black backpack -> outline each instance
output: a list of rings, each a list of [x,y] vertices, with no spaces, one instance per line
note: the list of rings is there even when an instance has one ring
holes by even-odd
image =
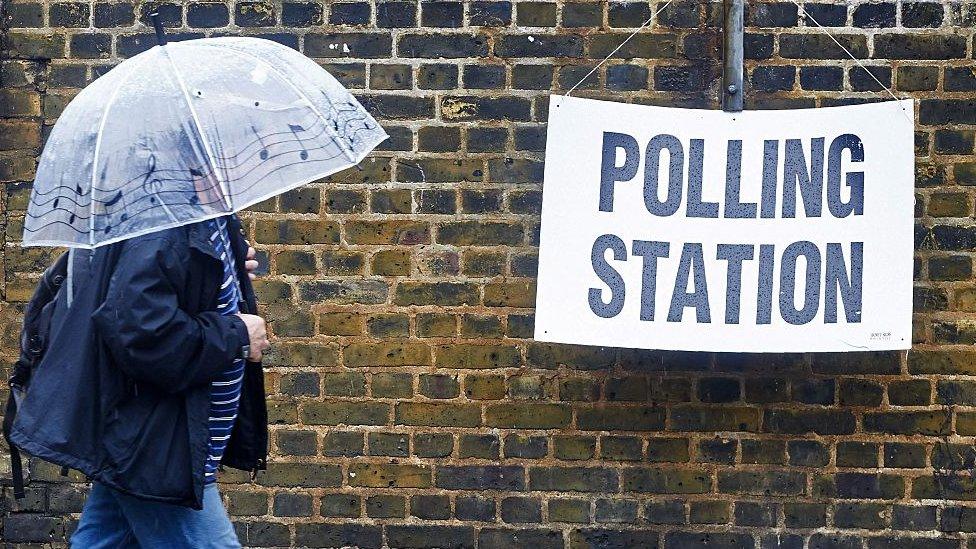
[[[19,450],[10,440],[10,433],[17,411],[18,403],[29,385],[32,372],[43,356],[49,340],[51,323],[58,293],[67,278],[69,253],[65,252],[44,273],[25,311],[23,326],[20,337],[20,355],[14,366],[9,382],[10,389],[3,418],[3,435],[8,444],[11,462],[12,481],[15,498],[20,499],[25,496],[22,460]]]

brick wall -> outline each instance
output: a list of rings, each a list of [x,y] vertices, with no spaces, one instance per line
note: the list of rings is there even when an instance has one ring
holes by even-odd
[[[250,546],[473,547],[584,547],[976,548],[976,351],[976,285],[973,278],[976,99],[974,48],[975,2],[806,3],[806,9],[898,94],[917,98],[916,144],[917,168],[914,350],[907,354],[739,355],[653,352],[540,344],[531,340],[547,95],[571,87],[661,3],[377,0],[372,2],[164,2],[157,5],[174,39],[237,33],[276,39],[316,59],[362,99],[392,137],[361,166],[255,207],[245,217],[265,272],[257,288],[277,340],[267,374],[273,460],[256,481],[229,471],[222,490],[243,542]],[[0,172],[3,233],[0,319],[3,365],[12,362],[21,311],[37,273],[54,257],[50,251],[18,247],[24,210],[42,139],[74,93],[115,64],[154,43],[145,22],[150,3],[11,0],[3,6],[4,49],[0,93]],[[576,95],[677,106],[718,108],[721,3],[678,1],[582,85]],[[788,2],[747,2],[747,108],[800,108],[884,99],[876,83]],[[33,462],[29,498],[19,503],[3,488],[1,539],[15,546],[62,545],[77,521],[86,490],[81,478],[60,479],[53,467]]]

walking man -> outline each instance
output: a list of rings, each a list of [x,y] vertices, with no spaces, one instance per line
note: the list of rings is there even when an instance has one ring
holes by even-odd
[[[69,310],[73,318],[91,317],[101,348],[96,387],[78,387],[78,391],[95,391],[107,418],[92,417],[97,429],[64,427],[76,441],[57,456],[60,463],[92,459],[98,463],[78,463],[94,483],[72,541],[73,547],[212,548],[241,547],[215,485],[221,465],[257,472],[265,467],[267,444],[267,418],[260,360],[268,345],[264,320],[258,316],[250,276],[256,265],[236,216],[226,216],[141,236],[89,252],[77,250],[69,261],[74,288],[60,292],[58,299],[78,298],[74,305],[85,305],[77,293],[91,290],[99,279],[108,280],[104,301],[91,311]],[[62,336],[74,328],[59,302],[55,310],[51,353],[57,353]],[[21,446],[33,453],[51,445],[36,441]],[[90,459],[80,455],[86,445],[100,449]],[[87,441],[88,432],[101,437],[100,443]]]

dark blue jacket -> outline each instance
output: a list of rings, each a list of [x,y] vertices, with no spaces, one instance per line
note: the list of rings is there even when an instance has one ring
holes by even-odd
[[[248,341],[246,325],[237,317],[221,315],[216,309],[223,264],[213,250],[206,224],[199,223],[150,234],[96,249],[89,264],[73,272],[74,301],[68,310],[59,302],[46,352],[31,373],[28,389],[12,425],[11,441],[29,454],[81,471],[91,478],[135,497],[201,508],[208,440],[209,382],[216,373],[230,364]],[[225,466],[257,472],[265,467],[267,451],[267,416],[261,364],[247,362],[238,417],[222,461]],[[247,246],[236,217],[227,221],[244,297],[240,311],[253,314],[256,310],[254,293],[244,267]]]

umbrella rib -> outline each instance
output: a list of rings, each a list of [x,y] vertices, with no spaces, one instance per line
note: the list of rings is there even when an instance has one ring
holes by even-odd
[[[219,171],[212,151],[196,112],[193,106],[182,76],[176,66],[176,63],[170,58],[167,46],[171,47],[175,44],[171,43],[166,46],[160,46],[175,76],[187,106],[190,112],[192,121],[203,144],[204,152],[211,167],[213,174],[221,188],[224,199],[229,212],[233,212],[233,202],[227,182],[219,176]]]
[[[315,105],[314,103],[303,91],[290,81],[288,77],[272,64],[246,50],[230,47],[229,49],[236,53],[250,57],[263,64],[277,74],[301,99],[305,101],[314,113],[321,119],[326,121],[330,119],[325,117]],[[351,150],[347,149],[341,138],[339,136],[328,123],[324,123],[327,130],[343,152],[349,161],[355,163],[357,162]]]
[[[137,66],[134,64],[121,80],[106,103],[96,134],[96,138],[92,161],[92,172],[89,193],[89,208],[90,212],[89,219],[89,248],[93,248],[95,243],[95,203],[94,194],[96,181],[98,170],[98,162],[101,145],[103,131],[108,118],[108,114],[119,92],[132,74],[149,60],[149,56],[148,56]]]

